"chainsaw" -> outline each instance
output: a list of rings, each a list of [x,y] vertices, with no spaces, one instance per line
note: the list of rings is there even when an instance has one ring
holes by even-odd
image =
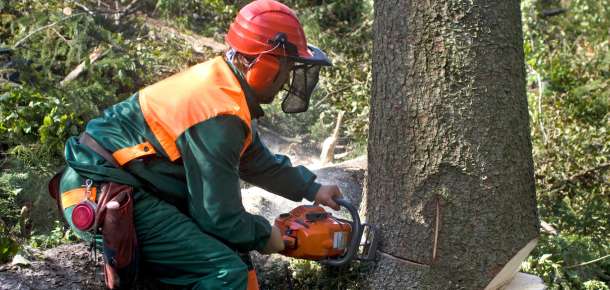
[[[366,261],[374,260],[377,249],[376,228],[368,224],[362,224],[356,209],[346,198],[338,198],[334,200],[341,206],[347,209],[351,216],[351,221],[336,217],[319,205],[301,205],[286,213],[281,214],[275,221],[275,226],[280,229],[285,248],[280,254],[290,257],[318,261],[329,266],[341,266],[349,263],[354,259]],[[363,235],[366,239],[362,245],[361,242]]]

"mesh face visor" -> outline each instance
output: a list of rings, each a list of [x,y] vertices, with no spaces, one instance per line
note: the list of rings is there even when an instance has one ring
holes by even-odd
[[[318,83],[320,70],[321,70],[322,66],[328,66],[332,65],[330,61],[324,53],[318,48],[309,44],[307,49],[312,53],[312,57],[308,58],[294,58],[295,62],[292,73],[291,80],[286,93],[283,99],[282,106],[283,113],[299,113],[307,111],[311,96]]]
[[[316,87],[319,79],[319,73],[322,65],[314,64],[297,64],[293,69],[291,82],[283,99],[282,106],[283,113],[299,113],[307,111],[312,93]]]

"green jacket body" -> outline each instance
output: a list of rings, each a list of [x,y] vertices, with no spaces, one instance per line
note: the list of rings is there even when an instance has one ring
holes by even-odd
[[[114,166],[87,146],[79,143],[76,136],[66,142],[65,155],[68,167],[62,178],[60,189],[62,194],[83,186],[88,178],[96,185],[109,181],[132,185],[134,189],[134,218],[144,266],[164,282],[196,289],[246,289],[246,269],[236,253],[260,249],[266,244],[272,227],[263,217],[246,212],[241,202],[240,179],[292,200],[313,199],[320,186],[315,180],[315,175],[303,166],[293,167],[286,156],[272,154],[261,141],[257,133],[255,119],[262,115],[262,111],[239,74],[220,57],[191,69],[190,75],[162,81],[156,87],[157,99],[152,99],[153,93],[146,89],[105,110],[102,116],[92,120],[86,125],[86,132],[111,154],[142,144],[151,145],[154,153],[129,160],[120,166]],[[185,85],[174,87],[181,81],[196,82],[199,77],[207,85],[217,85],[222,90],[208,90],[207,95],[194,97],[180,92],[189,89]],[[152,105],[173,104],[175,92],[179,108],[166,109]],[[64,214],[70,223],[72,205],[64,208]],[[78,232],[85,239],[91,238],[88,233]],[[231,90],[232,97],[228,98],[223,92]],[[204,116],[196,110],[210,112]],[[181,116],[174,120],[171,114]],[[175,112],[184,112],[185,117]],[[143,94],[148,98],[144,103]]]

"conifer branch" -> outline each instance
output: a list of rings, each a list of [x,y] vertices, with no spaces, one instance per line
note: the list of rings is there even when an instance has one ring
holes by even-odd
[[[90,64],[94,62],[105,55],[106,54],[111,50],[111,48],[104,50],[101,49],[103,48],[99,46],[95,48],[93,52],[89,54],[88,60],[86,60],[82,62],[74,69],[60,82],[60,86],[64,86],[69,82],[75,79],[85,70],[87,62]]]
[[[22,43],[33,35],[43,30],[47,29],[56,25],[66,20],[79,15],[81,15],[84,13],[77,13],[64,17],[57,21],[44,26],[38,28],[32,31],[23,38],[19,40],[13,45],[13,49],[17,48]]]

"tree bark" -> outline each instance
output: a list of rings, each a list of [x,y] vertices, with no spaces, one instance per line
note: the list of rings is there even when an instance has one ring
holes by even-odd
[[[526,92],[520,5],[518,0],[445,0],[425,1],[403,0],[394,1],[376,0],[375,7],[373,77],[368,155],[369,169],[364,203],[367,222],[378,225],[382,242],[378,262],[368,281],[371,289],[484,289],[515,254],[538,235],[533,165]]]

